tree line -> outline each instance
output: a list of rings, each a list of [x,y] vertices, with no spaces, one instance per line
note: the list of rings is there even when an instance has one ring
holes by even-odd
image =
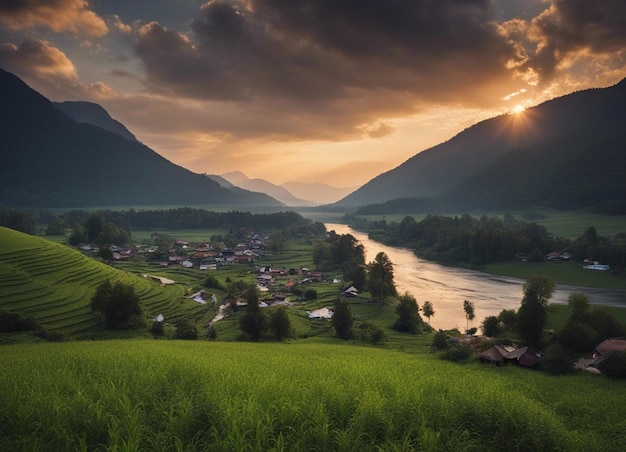
[[[503,218],[483,216],[476,218],[468,214],[452,217],[437,215],[429,215],[419,222],[409,215],[399,222],[382,220],[370,221],[355,217],[348,217],[349,224],[356,229],[367,231],[370,238],[392,246],[400,246],[413,249],[423,258],[448,263],[464,263],[472,265],[480,265],[511,260],[522,256],[529,260],[543,260],[545,255],[553,251],[571,253],[574,261],[582,261],[588,259],[608,264],[617,272],[623,272],[626,267],[626,234],[621,233],[611,237],[600,237],[593,225],[586,229],[581,236],[573,240],[551,235],[544,226],[534,223],[515,219],[510,213],[506,213]]]

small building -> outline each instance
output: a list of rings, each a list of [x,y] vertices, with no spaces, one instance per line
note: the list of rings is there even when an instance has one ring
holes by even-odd
[[[480,362],[492,364],[499,366],[505,363],[504,357],[516,349],[512,347],[503,346],[499,345],[495,345],[479,354],[479,358]]]

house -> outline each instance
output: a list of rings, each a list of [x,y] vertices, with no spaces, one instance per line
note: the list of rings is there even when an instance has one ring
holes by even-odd
[[[354,286],[351,286],[340,294],[343,297],[355,297],[357,296],[359,292]]]
[[[516,349],[513,347],[499,345],[495,345],[479,354],[479,358],[480,362],[492,364],[499,366],[506,363],[504,357]]]
[[[521,366],[534,368],[538,367],[541,358],[541,354],[525,346],[512,351],[503,357],[506,361],[508,363],[516,364]]]
[[[622,352],[626,351],[626,340],[622,338],[611,338],[613,339],[608,339],[597,345],[594,349],[593,353],[582,358],[576,362],[575,367],[581,369],[587,370],[596,373],[593,369],[594,369],[609,355],[614,352]]]

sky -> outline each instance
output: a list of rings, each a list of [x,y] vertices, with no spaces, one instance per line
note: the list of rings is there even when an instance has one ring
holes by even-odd
[[[218,174],[237,171],[278,184],[292,181],[325,183],[337,187],[357,187],[482,120],[516,111],[580,89],[610,86],[626,77],[626,2],[622,0],[94,0],[3,0],[0,4],[0,64],[52,101],[79,100],[99,103],[141,141],[171,161],[197,173]]]

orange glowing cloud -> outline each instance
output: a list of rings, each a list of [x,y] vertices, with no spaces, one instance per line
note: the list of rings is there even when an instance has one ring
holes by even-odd
[[[103,36],[109,31],[105,21],[94,12],[90,10],[88,2],[83,0],[28,0],[19,2],[0,2],[0,22],[9,29],[18,30],[33,28],[39,26],[44,27],[56,32],[63,32],[67,31],[95,36]]]

